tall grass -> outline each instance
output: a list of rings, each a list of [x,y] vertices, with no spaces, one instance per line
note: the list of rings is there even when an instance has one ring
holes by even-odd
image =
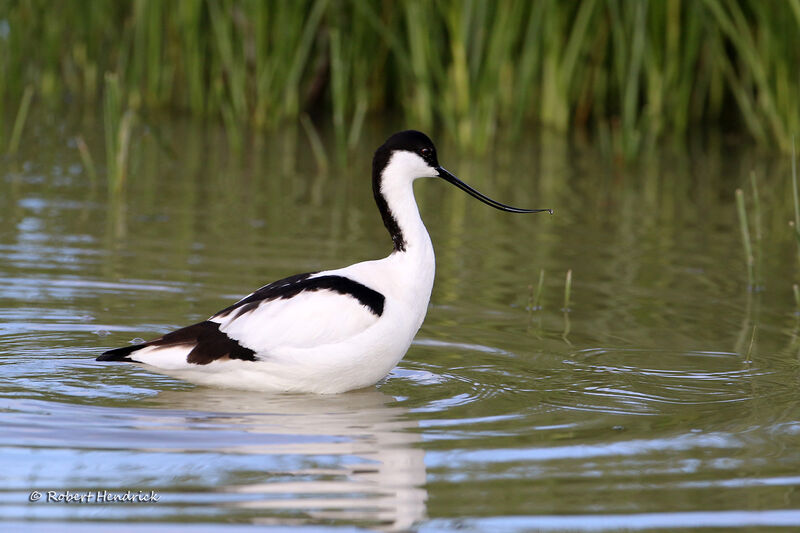
[[[428,129],[442,129],[463,146],[486,150],[500,133],[515,135],[534,124],[566,133],[584,130],[604,138],[619,156],[633,156],[660,138],[682,138],[699,126],[745,131],[755,142],[790,149],[792,135],[800,130],[800,94],[796,69],[800,61],[800,0],[769,2],[761,0],[534,0],[400,0],[183,0],[174,3],[157,0],[58,2],[30,0],[0,2],[0,24],[9,31],[0,37],[0,101],[18,102],[28,84],[46,101],[61,103],[65,95],[92,106],[103,90],[102,72],[114,72],[132,109],[168,110],[221,119],[234,139],[247,127],[269,129],[305,114],[330,117],[340,148],[356,145],[366,114],[400,110],[406,124]]]

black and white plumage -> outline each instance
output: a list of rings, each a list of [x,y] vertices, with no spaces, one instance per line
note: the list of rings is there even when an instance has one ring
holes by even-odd
[[[374,197],[393,242],[393,252],[386,258],[358,263],[341,269],[296,275],[269,284],[202,322],[172,332],[150,342],[106,351],[97,360],[144,363],[154,370],[201,384],[256,390],[334,393],[370,386],[386,376],[405,354],[425,317],[433,284],[435,265],[433,247],[416,205],[412,184],[417,178],[440,177],[491,206],[506,211],[524,213],[550,210],[528,210],[511,207],[492,200],[466,185],[439,165],[435,147],[430,139],[421,132],[410,130],[392,135],[374,154],[372,176]]]

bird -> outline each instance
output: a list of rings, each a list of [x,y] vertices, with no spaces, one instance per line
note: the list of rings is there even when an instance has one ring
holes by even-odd
[[[496,209],[514,213],[554,212],[550,209],[523,209],[500,203],[475,190],[440,165],[434,144],[427,135],[412,129],[393,134],[373,153],[372,182],[374,198],[393,245],[391,253],[382,259],[360,262],[343,268],[293,275],[266,285],[201,322],[168,333],[151,341],[105,351],[96,361],[140,363],[151,370],[200,385],[259,391],[334,394],[373,386],[388,375],[406,354],[426,315],[434,282],[435,260],[431,239],[421,218],[412,185],[419,178],[440,178]]]

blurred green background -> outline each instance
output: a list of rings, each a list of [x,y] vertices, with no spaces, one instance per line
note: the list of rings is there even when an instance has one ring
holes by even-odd
[[[368,116],[402,115],[405,124],[429,131],[444,131],[461,147],[483,151],[498,139],[515,138],[524,130],[541,127],[566,135],[587,136],[615,156],[630,159],[663,140],[683,141],[694,133],[721,132],[788,152],[800,121],[800,0],[674,0],[652,1],[590,0],[563,1],[547,0],[304,0],[290,1],[234,0],[161,0],[54,2],[46,0],[1,0],[0,5],[0,103],[11,116],[25,101],[26,89],[46,106],[97,106],[103,96],[106,74],[118,78],[120,108],[149,113],[178,113],[224,121],[232,145],[240,144],[247,129],[269,130],[308,114],[313,121],[330,120],[339,150],[357,145]],[[9,127],[0,129],[0,135],[14,136]]]

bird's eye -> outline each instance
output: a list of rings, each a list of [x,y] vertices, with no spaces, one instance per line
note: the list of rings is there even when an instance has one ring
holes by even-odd
[[[431,150],[428,148],[425,148],[421,149],[421,154],[425,157],[427,157],[431,155]]]

